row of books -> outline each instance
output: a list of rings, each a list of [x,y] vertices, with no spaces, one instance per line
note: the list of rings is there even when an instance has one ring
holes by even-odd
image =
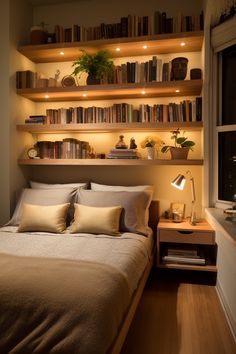
[[[81,25],[73,24],[73,26],[64,28],[64,26],[56,25],[54,29],[54,33],[50,35],[50,40],[57,42],[70,42],[95,40],[128,37],[134,37],[159,34],[195,31],[203,30],[204,26],[203,11],[199,15],[183,16],[180,11],[176,17],[168,17],[166,12],[155,11],[153,15],[145,16],[141,16],[129,15],[125,17],[121,17],[119,22],[110,24],[102,23],[97,26],[87,27]]]
[[[38,157],[42,159],[80,159],[87,158],[89,153],[89,143],[85,141],[81,141],[77,139],[71,138],[66,138],[61,141],[37,141],[36,146],[38,153]]]
[[[162,260],[164,264],[170,264],[172,263],[201,265],[205,265],[206,264],[206,260],[204,255],[201,251],[201,250],[196,248],[192,249],[184,248],[183,249],[179,248],[167,248],[166,252],[167,253],[163,255]]]
[[[140,62],[127,62],[120,65],[115,66],[114,70],[113,79],[113,83],[121,84],[124,83],[136,83],[149,82],[156,81],[157,82],[170,80],[170,71],[171,65],[169,62],[167,68],[166,65],[162,65],[162,60],[153,55],[151,60],[144,62],[138,63]],[[166,70],[168,70],[168,75],[166,74]]]
[[[16,88],[19,89],[25,89],[40,88],[55,87],[59,86],[59,81],[54,78],[45,78],[41,77],[41,75],[36,72],[32,72],[31,70],[26,70],[24,71],[17,71],[16,74]]]
[[[114,69],[113,74],[111,74],[107,82],[104,81],[103,83],[121,84],[124,83],[136,83],[155,82],[168,81],[172,80],[171,73],[171,62],[162,63],[162,60],[154,56],[149,61],[138,63],[140,62],[127,62],[120,65],[115,66]],[[17,89],[57,87],[60,85],[59,81],[54,78],[42,78],[40,74],[33,72],[29,70],[23,71],[16,71],[16,87]]]
[[[179,103],[159,104],[154,104],[153,106],[146,104],[140,104],[139,109],[134,109],[132,104],[124,103],[114,104],[109,107],[98,107],[94,106],[88,107],[76,107],[53,109],[46,109],[46,115],[38,116],[31,116],[25,120],[26,124],[34,123],[35,124],[72,124],[95,123],[126,123],[167,122],[191,122],[202,121],[202,97],[197,97],[192,100],[185,100]]]
[[[111,149],[109,154],[107,156],[108,159],[138,159],[139,157],[136,149],[131,149],[113,148],[115,149]]]

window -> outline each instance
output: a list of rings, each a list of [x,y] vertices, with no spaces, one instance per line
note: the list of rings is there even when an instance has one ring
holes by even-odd
[[[218,200],[229,202],[236,202],[236,133],[235,129],[236,121],[236,45],[232,45],[218,54],[219,72],[220,73],[219,78],[219,108],[217,132],[218,136]]]

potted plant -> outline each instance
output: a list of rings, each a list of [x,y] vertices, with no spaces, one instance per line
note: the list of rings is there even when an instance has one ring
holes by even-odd
[[[140,144],[141,148],[146,148],[147,150],[147,158],[150,159],[154,159],[155,157],[155,147],[156,149],[159,147],[163,146],[164,143],[160,138],[152,136],[146,136],[144,139]]]
[[[110,55],[109,51],[105,50],[101,50],[93,54],[88,53],[84,50],[81,50],[82,54],[78,59],[74,61],[72,65],[74,68],[73,74],[76,78],[79,73],[85,72],[88,73],[87,84],[100,84],[102,80],[106,80],[113,72],[114,65]]]
[[[161,152],[165,153],[170,150],[172,160],[173,159],[187,159],[189,151],[189,150],[193,150],[193,146],[195,145],[195,142],[188,140],[188,138],[184,136],[184,132],[180,137],[181,131],[180,133],[179,127],[178,129],[171,132],[172,134],[171,139],[174,140],[174,145],[166,145],[162,147]]]

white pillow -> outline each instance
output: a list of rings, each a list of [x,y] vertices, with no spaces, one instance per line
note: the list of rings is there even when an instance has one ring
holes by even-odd
[[[66,204],[47,206],[43,206],[27,204],[24,204],[22,208],[22,212],[18,229],[18,232],[35,232],[40,231],[42,232],[61,233],[65,230],[66,226],[66,219],[67,211],[71,203],[66,203]]]
[[[105,185],[92,182],[91,183],[91,190],[98,191],[128,191],[132,192],[137,191],[144,191],[148,190],[153,192],[154,188],[154,186],[150,185],[146,185],[128,186],[123,186]]]
[[[74,217],[74,221],[71,226],[70,233],[89,233],[98,234],[119,235],[119,225],[122,208],[121,206],[107,207],[95,207],[87,206],[79,204],[74,204],[75,210]]]
[[[61,188],[75,188],[75,189],[79,188],[86,189],[88,184],[89,183],[74,183],[56,184],[50,184],[38,182],[32,181],[30,181],[30,187],[33,189],[51,189],[56,188],[60,189]]]

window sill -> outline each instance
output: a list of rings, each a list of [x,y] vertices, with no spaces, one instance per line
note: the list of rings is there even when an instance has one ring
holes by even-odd
[[[214,220],[220,227],[224,229],[224,230],[232,239],[232,240],[236,242],[236,222],[234,221],[229,220],[225,219],[227,218],[226,214],[224,214],[223,209],[215,208],[206,208],[206,212],[207,216]]]

